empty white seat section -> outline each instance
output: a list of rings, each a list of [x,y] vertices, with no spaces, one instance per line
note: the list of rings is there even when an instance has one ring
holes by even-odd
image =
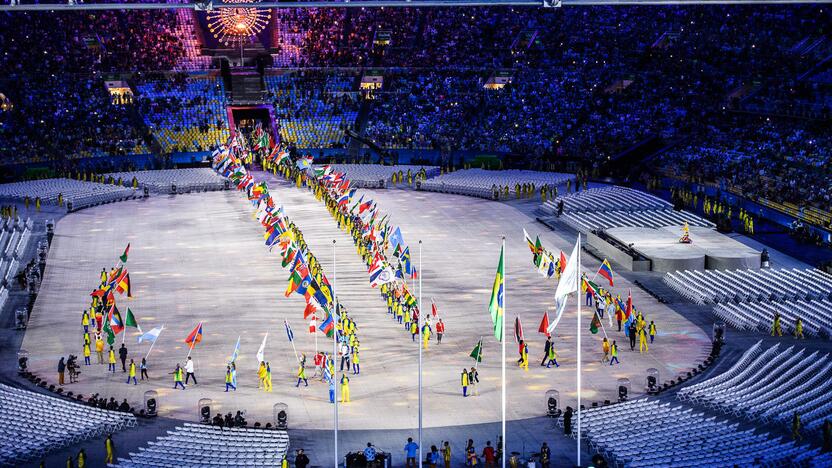
[[[714,304],[713,313],[722,320],[738,329],[770,332],[775,315],[779,315],[783,333],[794,333],[798,317],[802,322],[804,335],[830,338],[832,334],[832,283],[828,274],[816,269],[750,269],[740,270],[679,271],[666,273],[663,282],[684,297],[699,304]]]
[[[72,445],[76,445],[86,440],[137,425],[133,414],[98,409],[58,398],[11,387],[0,384],[0,454],[0,465],[17,465],[26,461],[41,460],[48,452]]]
[[[43,204],[58,205],[59,194],[65,204],[72,203],[74,210],[96,205],[133,198],[136,194],[135,190],[122,186],[80,181],[63,178],[46,179],[0,184],[0,198],[8,198],[16,200],[24,200],[27,196],[33,204],[37,196]]]
[[[282,459],[287,452],[289,445],[288,432],[280,430],[240,428],[224,428],[187,423],[149,443],[149,447],[140,447],[138,452],[130,453],[130,459],[119,458],[117,466],[123,467],[196,466],[279,466]]]
[[[739,430],[739,424],[708,416],[689,407],[664,403],[654,399],[637,399],[618,404],[585,410],[581,412],[582,435],[587,438],[591,449],[600,453],[617,466],[638,467],[672,466],[677,467],[722,466],[776,466],[799,457],[806,461],[820,455],[818,450],[812,451],[808,445],[798,445],[791,441],[771,436],[766,433],[759,434],[752,430]],[[572,422],[574,436],[577,423]]]
[[[141,187],[147,187],[152,193],[170,193],[174,185],[178,192],[220,190],[224,188],[225,179],[210,168],[185,168],[183,169],[153,170],[149,171],[121,172],[106,174],[104,176],[111,176],[115,179],[121,179],[123,184],[130,185],[134,177]]]
[[[380,181],[391,182],[391,177],[401,171],[405,178],[404,183],[407,183],[406,176],[409,169],[414,177],[419,172],[424,169],[428,178],[438,175],[440,171],[439,167],[435,166],[403,165],[384,166],[371,164],[331,164],[333,171],[345,173],[345,177],[352,182],[352,186],[365,187],[378,187]]]
[[[437,192],[460,194],[492,199],[495,185],[501,189],[500,198],[504,196],[503,187],[508,185],[511,198],[516,197],[516,184],[534,184],[536,192],[543,186],[555,187],[564,183],[575,175],[558,173],[523,170],[502,170],[496,171],[480,169],[468,169],[451,172],[429,179],[422,183],[422,189]]]

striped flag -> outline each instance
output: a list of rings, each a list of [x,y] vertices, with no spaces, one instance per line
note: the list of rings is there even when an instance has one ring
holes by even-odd
[[[289,342],[293,342],[294,337],[293,332],[291,328],[286,319],[284,319],[284,323],[287,334],[287,335]]]

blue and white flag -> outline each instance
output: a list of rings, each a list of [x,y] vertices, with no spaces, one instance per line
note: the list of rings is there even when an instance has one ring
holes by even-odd
[[[293,332],[291,328],[286,319],[284,319],[284,323],[287,334],[287,335],[289,342],[293,342],[293,336],[294,338]]]
[[[152,343],[155,342],[163,329],[163,327],[156,327],[145,333],[141,335],[137,338],[139,344],[140,343],[147,341]]]
[[[240,346],[240,337],[239,335],[233,352],[232,353],[229,363],[235,363],[237,358],[238,358]]]
[[[391,234],[390,239],[390,243],[395,253],[397,246],[404,244],[403,239],[401,231],[399,227],[396,227],[395,231]]]

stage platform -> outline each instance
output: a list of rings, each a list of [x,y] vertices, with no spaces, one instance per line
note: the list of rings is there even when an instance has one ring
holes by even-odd
[[[630,247],[651,261],[652,271],[669,272],[680,270],[730,269],[760,268],[760,252],[712,229],[700,227],[690,227],[690,236],[692,243],[686,244],[680,243],[681,228],[671,226],[658,229],[635,227],[626,227],[612,228],[605,231],[607,235],[621,243]]]
[[[144,330],[166,325],[149,359],[150,380],[129,386],[120,368],[112,375],[101,365],[82,366],[81,383],[66,385],[65,390],[87,395],[97,392],[141,407],[145,390],[157,390],[162,415],[195,421],[200,398],[213,400],[213,413],[246,410],[250,421],[272,422],[272,407],[279,402],[288,403],[292,428],[331,429],[334,417],[325,384],[310,378],[309,387],[295,388],[296,359],[283,327],[284,317],[294,329],[296,350],[312,357],[316,342],[302,317],[303,297],[283,297],[288,275],[281,267],[278,252],[269,253],[250,204],[236,190],[150,198],[103,205],[67,215],[58,222],[44,279],[22,347],[30,353],[30,367],[55,383],[58,358],[82,352],[80,315],[103,267],[112,267],[128,241],[132,244],[128,264],[135,298],[120,298],[120,311],[132,310]],[[540,236],[546,248],[570,251],[572,240],[553,233],[510,204],[446,194],[400,190],[365,191],[401,230],[418,264],[418,239],[424,240],[422,257],[423,303],[434,297],[448,330],[441,346],[434,341],[424,355],[424,426],[439,427],[495,422],[500,420],[500,346],[493,337],[488,304],[500,248],[500,235],[507,235],[507,358],[508,418],[515,421],[545,414],[545,390],[558,389],[562,405],[574,405],[576,394],[576,301],[572,299],[554,338],[561,368],[541,368],[544,336],[536,332],[544,310],[553,315],[552,296],[556,283],[537,274],[521,230]],[[366,272],[351,241],[309,191],[267,177],[272,195],[304,233],[309,246],[323,264],[340,297],[358,323],[361,346],[361,376],[351,376],[352,402],[339,407],[341,429],[400,429],[417,427],[417,344],[388,315],[378,292],[369,286]],[[613,367],[600,363],[603,332],[593,335],[588,332],[591,311],[582,308],[583,403],[615,398],[618,378],[630,378],[634,396],[642,392],[647,368],[658,368],[663,381],[699,363],[709,351],[709,337],[695,324],[661,304],[639,288],[632,287],[634,302],[658,326],[659,334],[648,355],[630,351],[623,333],[613,331],[604,317],[605,331],[620,344],[620,364]],[[193,352],[199,384],[174,392],[171,372],[188,354],[185,338],[198,321],[204,321],[204,339]],[[478,397],[462,398],[459,377],[462,368],[474,365],[468,355],[481,336],[485,342]],[[270,334],[265,354],[273,369],[274,392],[257,390],[255,353],[266,331]],[[516,368],[517,352],[511,327],[519,314],[530,349],[529,372]],[[237,392],[224,393],[224,366],[239,335],[241,339]],[[136,345],[137,332],[131,328],[126,338],[131,357],[140,359],[149,345]],[[615,290],[625,298],[631,284],[618,275]],[[600,264],[586,254],[584,269],[592,274]],[[319,336],[318,347],[331,349],[331,342]],[[336,243],[337,273],[333,267],[333,238]]]

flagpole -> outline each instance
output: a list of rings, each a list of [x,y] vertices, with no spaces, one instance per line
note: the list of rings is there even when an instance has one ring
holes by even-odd
[[[581,466],[581,366],[582,362],[581,357],[581,318],[580,275],[576,273],[577,283],[576,288],[577,304],[577,393],[577,466]],[[577,258],[577,272],[581,272],[581,265],[580,261],[581,257],[580,236],[580,232],[578,235],[576,250]]]
[[[295,344],[293,339],[289,340],[292,345],[293,349],[296,359],[297,362],[300,362],[300,360],[297,353]],[[288,337],[288,329],[289,329],[287,320],[284,317],[284,324],[287,329],[287,339]]]
[[[423,464],[422,440],[423,420],[422,378],[423,361],[422,350],[422,342],[424,339],[423,331],[421,327],[424,311],[421,310],[422,300],[422,273],[419,276],[419,297],[418,301],[419,315],[417,322],[417,327],[420,339],[418,345],[419,349],[418,370],[418,438],[419,460],[419,468],[422,468]],[[422,272],[422,241],[418,240],[419,250],[419,267],[418,271]]]
[[[502,456],[501,458],[502,468],[506,467],[507,442],[506,437],[506,351],[505,328],[505,322],[507,307],[507,282],[505,276],[507,270],[507,262],[505,248],[505,236],[502,236],[503,266],[504,277],[502,278],[503,284],[503,317],[501,325],[502,329],[501,334],[502,347],[501,351],[502,359],[501,380],[502,384],[501,405],[501,423],[502,445]]]
[[[158,334],[155,340],[152,342],[150,347],[145,357],[145,360],[149,357],[150,353],[152,350],[155,343],[158,339]],[[160,334],[162,333],[160,332],[164,330],[164,324],[163,324],[160,330],[159,336]]]
[[[333,277],[332,284],[333,310],[332,314],[333,318],[333,354],[332,358],[333,362],[333,383],[335,390],[334,399],[334,459],[336,468],[339,466],[338,443],[338,397],[337,393],[338,387],[338,382],[337,378],[338,370],[335,361],[337,357],[337,338],[338,332],[337,328],[338,320],[338,305],[337,296],[335,292],[335,288],[337,275],[336,262],[336,240],[333,238]]]

